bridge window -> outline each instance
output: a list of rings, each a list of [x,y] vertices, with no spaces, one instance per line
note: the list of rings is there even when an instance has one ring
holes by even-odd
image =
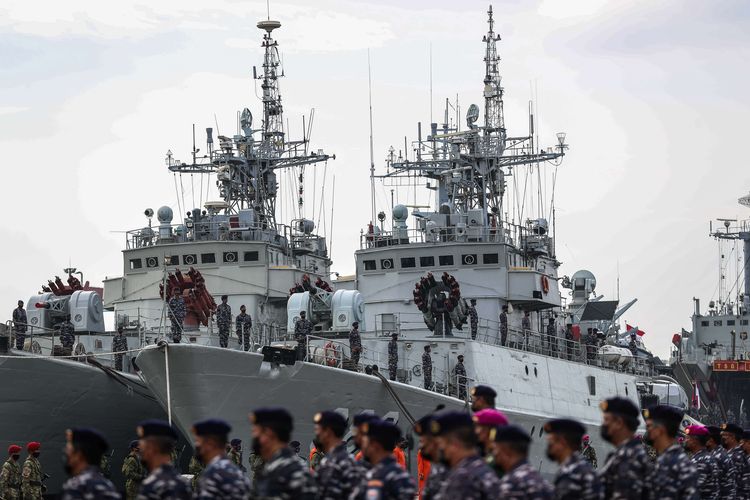
[[[709,325],[709,321],[705,320],[707,321],[701,321],[701,326],[704,327],[708,327]]]
[[[735,320],[727,320],[726,325],[729,326],[735,326]]]
[[[423,256],[425,257],[420,257],[420,267],[431,267],[435,265],[434,257],[432,256]]]
[[[394,266],[393,259],[381,259],[381,269],[383,269],[388,270],[393,269]]]
[[[197,256],[194,254],[186,254],[188,255],[183,255],[182,261],[183,260],[183,265],[193,265],[197,263]]]
[[[215,263],[216,261],[215,254],[213,253],[203,253],[205,254],[201,254],[201,263],[204,264]]]
[[[179,264],[179,257],[175,255],[176,256],[167,256],[165,260],[167,265],[171,265],[178,266]]]
[[[743,319],[741,320],[740,321],[740,325],[743,326],[748,326],[748,321],[747,319]]]
[[[475,254],[465,254],[463,255],[462,256],[462,263],[463,265],[467,265],[469,266],[477,264],[477,255]]]
[[[369,271],[376,270],[376,261],[374,260],[365,260],[364,262],[363,260],[364,269],[365,271]]]
[[[439,265],[442,266],[450,266],[454,264],[454,260],[452,255],[442,255],[444,256],[439,256]]]
[[[139,257],[138,259],[130,259],[130,270],[142,269],[142,261]]]
[[[488,254],[483,254],[483,264],[498,264],[499,262],[499,258],[497,253],[490,253]]]
[[[159,262],[158,257],[150,257],[146,258],[146,264],[148,268],[155,268],[159,266]]]
[[[258,261],[259,259],[259,252],[257,251],[248,251],[244,252],[244,260],[245,262]]]
[[[413,257],[407,257],[405,258],[401,258],[401,267],[404,268],[412,268],[416,267],[416,259]]]
[[[224,252],[223,255],[223,262],[228,263],[233,263],[237,262],[238,258],[238,256],[237,252]]]
[[[713,325],[716,326],[722,326],[722,320],[714,320]]]

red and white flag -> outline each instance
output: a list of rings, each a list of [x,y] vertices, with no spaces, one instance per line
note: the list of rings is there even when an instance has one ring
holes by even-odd
[[[699,386],[697,382],[694,382],[693,385],[694,388],[692,398],[692,404],[693,408],[698,409],[702,408],[701,407],[701,401],[700,397]]]
[[[637,327],[633,327],[626,323],[626,329],[628,333],[632,333],[631,330],[634,330],[635,332],[639,337],[645,335],[646,332],[641,330],[636,326]]]

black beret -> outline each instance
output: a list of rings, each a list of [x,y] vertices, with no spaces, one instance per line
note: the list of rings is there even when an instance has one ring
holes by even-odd
[[[611,413],[626,417],[638,418],[639,414],[639,411],[635,404],[630,399],[619,397],[615,397],[602,401],[600,404],[601,411],[605,413]]]
[[[721,429],[717,426],[710,425],[705,427],[708,429],[710,435],[717,441],[719,441]]]
[[[131,449],[134,449],[139,447],[139,440],[132,440],[129,445],[130,450]]]
[[[554,419],[544,423],[544,431],[548,433],[560,433],[578,435],[583,436],[586,432],[585,426],[576,420],[568,419]]]
[[[474,421],[469,413],[457,411],[445,411],[435,415],[430,425],[431,434],[435,436],[439,436],[452,431],[463,428],[472,428],[474,424]]]
[[[395,447],[398,442],[401,438],[401,431],[395,424],[390,421],[378,419],[371,420],[365,424],[365,431],[369,440],[380,443],[384,449],[389,450]]]
[[[684,415],[683,411],[671,405],[657,405],[647,409],[644,409],[642,413],[644,419],[649,419],[679,425]]]
[[[259,408],[250,414],[250,420],[252,424],[262,426],[271,427],[279,429],[285,429],[291,432],[293,428],[293,417],[286,409],[278,407],[271,407],[267,408]]]
[[[372,412],[362,412],[354,416],[353,421],[353,426],[358,427],[378,417]]]
[[[745,429],[743,432],[742,439],[745,440],[750,440],[750,429]]]
[[[494,398],[498,395],[495,390],[488,386],[482,385],[477,385],[471,389],[471,396],[490,398]]]
[[[415,422],[414,427],[414,431],[417,435],[421,436],[425,434],[430,433],[430,424],[434,418],[434,414],[429,414],[422,417]]]
[[[735,435],[739,439],[741,438],[744,432],[744,429],[738,425],[733,423],[726,423],[721,425],[721,431],[730,433]]]
[[[301,447],[301,443],[300,442],[295,440],[296,441],[291,441],[289,444],[290,447],[295,448]]]
[[[341,414],[335,411],[327,410],[316,414],[313,419],[314,423],[324,427],[335,429],[337,428],[342,429],[346,429],[347,423],[347,419]]]
[[[86,444],[94,446],[100,453],[104,453],[109,447],[105,437],[98,431],[92,428],[85,428],[74,428],[67,431],[66,435],[67,441],[73,444]]]
[[[208,419],[206,420],[200,421],[193,424],[193,431],[196,435],[201,436],[213,435],[222,436],[226,436],[231,430],[231,426],[226,421],[219,419]]]
[[[137,428],[137,434],[139,438],[143,438],[153,436],[167,437],[176,440],[178,439],[178,435],[174,428],[166,421],[154,419],[144,421],[140,422]]]
[[[235,438],[230,441],[230,445],[234,447],[234,446],[238,446],[241,445],[242,441],[241,439]]]
[[[514,425],[509,425],[493,428],[490,432],[490,439],[496,442],[520,442],[527,443],[531,442],[531,437],[525,430],[518,426]]]

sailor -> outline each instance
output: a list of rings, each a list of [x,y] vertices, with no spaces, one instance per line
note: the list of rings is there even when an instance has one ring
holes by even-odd
[[[106,479],[111,479],[111,469],[110,458],[105,452],[102,457],[99,467],[102,474]]]
[[[494,429],[491,434],[492,442],[492,451],[495,461],[504,472],[496,498],[507,498],[545,500],[554,498],[553,488],[541,476],[537,470],[528,463],[528,456],[531,438],[526,431],[514,424]]]
[[[437,436],[433,436],[431,429],[431,423],[435,414],[429,414],[417,420],[414,426],[414,432],[419,436],[418,465],[418,488],[420,500],[434,500],[440,490],[448,472],[446,467],[438,461],[439,455]]]
[[[474,427],[479,449],[487,464],[498,476],[502,475],[490,451],[491,445],[490,435],[492,430],[497,427],[508,425],[509,421],[503,413],[495,409],[484,409],[473,414]]]
[[[365,443],[365,432],[366,424],[370,421],[378,417],[372,412],[362,412],[356,415],[355,415],[352,421],[352,434],[356,448],[358,451],[355,458],[365,470],[371,468],[371,464],[367,460],[363,452]]]
[[[347,500],[355,487],[363,480],[364,470],[348,452],[346,445],[343,439],[348,426],[347,419],[339,413],[334,411],[324,411],[315,415],[313,420],[315,427],[315,445],[317,449],[325,453],[325,455],[316,471],[315,477],[318,491],[317,498],[321,500]]]
[[[23,465],[22,470],[21,492],[23,500],[42,500],[43,490],[47,489],[42,485],[43,475],[39,460],[41,444],[38,442],[29,442],[26,447],[28,455]]]
[[[697,484],[699,495],[702,500],[714,500],[719,498],[719,468],[711,453],[706,448],[706,443],[710,435],[709,431],[704,426],[696,425],[690,425],[685,429],[686,439],[686,449],[691,455],[691,460],[695,465],[697,469]],[[658,477],[657,482],[662,479]]]
[[[598,466],[597,456],[595,448],[591,445],[590,440],[590,436],[587,434],[582,437],[582,450],[581,454],[591,465],[595,470]]]
[[[495,400],[497,393],[491,387],[484,385],[477,385],[471,389],[471,408],[474,413],[484,409],[495,409]]]
[[[74,428],[66,432],[65,460],[64,465],[67,473],[71,476],[62,486],[62,500],[83,499],[122,499],[117,491],[112,482],[102,476],[98,468],[102,455],[106,452],[108,445],[107,441],[98,431],[88,428]]]
[[[531,329],[530,312],[526,310],[522,319],[521,324],[523,338],[522,340],[523,344],[520,348],[526,349],[529,344],[529,337],[531,333]]]
[[[721,436],[722,444],[727,451],[728,456],[734,465],[736,472],[736,494],[737,498],[750,498],[750,465],[748,462],[748,456],[741,447],[739,442],[743,435],[744,431],[740,426],[732,423],[726,423],[721,426]]]
[[[352,323],[352,329],[350,330],[349,337],[350,355],[352,364],[354,365],[354,370],[358,372],[358,367],[361,353],[362,351],[362,347],[360,334],[358,328],[360,324],[356,321]]]
[[[236,319],[236,333],[238,337],[238,343],[242,344],[245,351],[249,351],[252,345],[251,339],[252,325],[252,317],[246,313],[246,305],[240,305],[240,313]]]
[[[191,474],[193,476],[191,480],[191,488],[193,492],[196,492],[198,488],[198,482],[201,475],[204,469],[204,467],[197,452],[191,456],[191,458],[188,467],[188,474]]]
[[[550,317],[548,321],[546,332],[546,341],[545,343],[548,350],[547,354],[554,355],[557,351],[557,328],[554,317]]]
[[[355,488],[350,498],[354,500],[376,499],[383,500],[412,500],[417,493],[417,489],[410,476],[396,461],[392,452],[401,437],[401,433],[398,427],[392,422],[376,418],[364,424],[363,429],[365,433],[363,452],[368,461],[372,464],[372,468],[368,470],[363,481]]]
[[[251,487],[250,482],[244,475],[225,455],[225,449],[228,435],[231,430],[231,426],[223,420],[215,419],[208,419],[194,423],[192,429],[195,440],[194,445],[205,467],[198,482],[198,490],[194,498],[204,500],[219,498],[246,499],[250,498]]]
[[[307,353],[307,338],[312,332],[312,323],[306,319],[306,312],[304,311],[299,312],[300,317],[295,324],[294,332],[294,336],[297,343],[297,359],[302,360],[306,359]]]
[[[391,333],[391,339],[388,344],[388,358],[389,380],[395,381],[397,376],[398,356],[398,333]]]
[[[467,379],[466,370],[463,362],[465,357],[462,355],[457,355],[457,362],[454,368],[454,372],[455,382],[458,389],[458,399],[466,401],[466,385]]]
[[[145,475],[145,471],[139,453],[139,440],[132,440],[129,447],[130,450],[123,463],[121,471],[125,479],[125,496],[126,500],[134,500],[136,497],[141,485],[141,483]]]
[[[505,347],[506,343],[508,330],[508,305],[506,304],[502,306],[502,311],[499,316],[499,330],[501,345]]]
[[[683,412],[677,408],[669,405],[658,405],[651,408],[643,410],[643,416],[646,423],[647,432],[644,438],[644,442],[652,444],[658,455],[653,476],[654,482],[650,485],[651,491],[651,498],[669,500],[688,499],[697,498],[697,469],[686,454],[681,446],[675,441],[683,416]]]
[[[122,371],[123,367],[123,352],[128,350],[127,338],[123,334],[123,327],[119,326],[117,330],[117,334],[113,337],[112,344],[112,352],[120,354],[114,354],[115,366],[116,370]]]
[[[631,352],[633,356],[637,356],[638,350],[637,344],[636,341],[636,333],[634,332],[630,334],[630,340],[628,344],[628,347]]]
[[[431,349],[430,345],[424,345],[424,352],[422,356],[422,368],[424,383],[424,388],[429,390],[432,386],[432,366]]]
[[[316,488],[311,476],[306,467],[305,463],[290,450],[288,445],[293,426],[293,420],[291,415],[287,410],[280,408],[262,408],[254,411],[249,417],[252,425],[253,449],[261,454],[266,464],[256,482],[253,492],[253,498],[311,499],[315,498]]]
[[[639,423],[639,410],[631,400],[619,397],[614,397],[600,403],[600,408],[603,413],[603,421],[601,425],[602,438],[613,445],[616,449],[610,454],[599,473],[605,490],[605,498],[642,498],[646,496],[651,485],[653,468],[642,442],[634,436]]]
[[[603,494],[602,485],[594,469],[590,464],[579,452],[582,437],[585,433],[585,427],[577,421],[569,419],[553,419],[544,424],[547,442],[546,455],[561,466],[554,479],[555,499],[560,500],[599,500]]]
[[[14,444],[9,446],[8,451],[8,458],[3,464],[0,473],[0,498],[10,500],[16,500],[20,498],[21,492],[21,472],[18,463],[22,449],[20,446]]]
[[[73,323],[72,324],[70,314],[65,314],[65,320],[59,325],[59,337],[63,350],[63,355],[68,356],[72,355],[73,347],[75,340],[75,331]]]
[[[715,426],[707,426],[709,433],[709,437],[707,441],[707,448],[713,456],[719,468],[721,480],[719,485],[720,495],[722,499],[734,500],[736,493],[736,469],[727,452],[721,445],[721,431],[719,427]]]
[[[247,472],[247,470],[242,463],[242,442],[239,438],[235,438],[230,441],[230,446],[227,457],[239,468],[244,472]]]
[[[231,308],[227,302],[229,297],[226,295],[221,295],[221,303],[216,307],[215,315],[218,328],[220,347],[227,348],[232,318],[232,313]]]
[[[27,315],[25,310],[23,307],[24,303],[22,300],[18,300],[18,307],[13,310],[12,316],[16,345],[16,350],[23,350],[27,328]]]
[[[172,463],[171,453],[174,449],[178,439],[178,433],[169,423],[161,420],[148,420],[140,423],[137,429],[141,459],[148,469],[150,474],[143,481],[137,496],[137,500],[160,500],[164,499],[189,500],[192,496],[191,487]]]
[[[473,341],[476,339],[478,330],[478,314],[476,308],[477,299],[472,298],[470,301],[470,306],[468,309],[468,314],[470,322],[471,337]]]
[[[180,288],[174,288],[172,296],[168,302],[168,314],[171,324],[171,332],[173,343],[180,343],[181,341],[183,330],[183,324],[186,314],[186,307]]]

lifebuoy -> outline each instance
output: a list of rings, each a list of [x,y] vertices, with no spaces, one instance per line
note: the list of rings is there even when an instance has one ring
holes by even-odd
[[[328,341],[325,345],[324,350],[324,356],[326,365],[333,367],[336,365],[337,353],[338,353],[337,349],[335,345],[332,341]]]
[[[549,283],[548,279],[546,275],[542,275],[541,278],[541,285],[543,293],[546,294],[549,292]]]

